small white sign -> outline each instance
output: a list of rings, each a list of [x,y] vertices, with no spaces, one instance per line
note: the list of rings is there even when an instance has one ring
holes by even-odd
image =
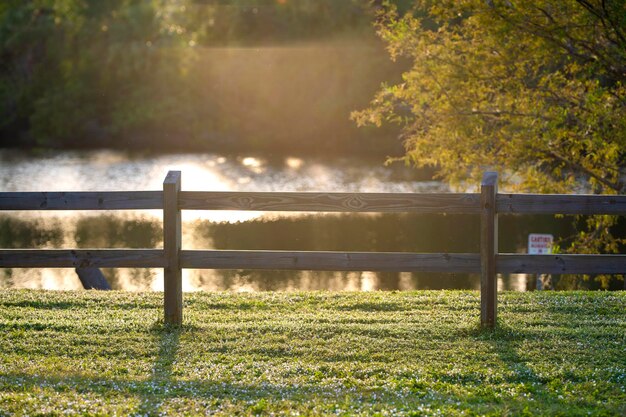
[[[549,234],[529,234],[528,241],[528,254],[552,254],[553,239],[553,235]]]

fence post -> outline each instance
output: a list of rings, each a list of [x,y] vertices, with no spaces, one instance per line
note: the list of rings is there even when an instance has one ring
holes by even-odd
[[[496,209],[496,201],[498,177],[497,172],[485,172],[482,179],[481,186],[481,232],[480,247],[481,269],[481,327],[495,328],[497,316],[497,291],[496,268],[496,257],[498,249],[498,219]]]
[[[179,193],[181,189],[181,171],[169,171],[163,183],[163,240],[166,263],[164,270],[164,322],[167,324],[182,325],[182,274],[179,256],[182,243],[181,212],[179,208],[178,199]]]

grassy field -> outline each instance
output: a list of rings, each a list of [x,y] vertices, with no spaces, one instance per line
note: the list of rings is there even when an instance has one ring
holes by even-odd
[[[500,295],[500,328],[494,332],[478,330],[479,299],[478,292],[272,293],[245,294],[225,293],[194,293],[185,295],[185,326],[181,329],[164,327],[160,321],[162,293],[56,292],[5,290],[0,293],[0,415],[347,415],[626,415],[626,293],[506,293]]]

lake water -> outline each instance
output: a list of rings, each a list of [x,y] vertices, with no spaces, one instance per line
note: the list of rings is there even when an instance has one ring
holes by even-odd
[[[233,156],[214,154],[176,154],[168,155],[132,154],[114,151],[31,152],[0,150],[0,191],[67,191],[160,190],[167,170],[182,170],[182,190],[229,191],[441,192],[451,191],[446,185],[429,179],[430,174],[397,164],[386,168],[381,161],[342,158],[324,160],[290,157]],[[240,249],[436,252],[478,252],[479,218],[471,215],[361,214],[271,213],[227,211],[183,211],[183,249]],[[161,211],[87,212],[0,212],[0,246],[5,248],[162,248]],[[222,270],[183,270],[183,290],[202,290],[258,291],[263,290],[395,290],[455,288],[476,289],[480,286],[477,275],[406,273]],[[502,216],[500,222],[500,252],[524,252],[528,233],[551,233],[561,237],[569,233],[569,219],[556,220],[551,216]],[[80,289],[81,285],[73,269],[0,269],[0,287],[59,289]],[[134,291],[162,289],[163,278],[161,269],[120,268],[103,270],[113,288]],[[500,288],[525,291],[528,279],[525,274],[499,277]]]

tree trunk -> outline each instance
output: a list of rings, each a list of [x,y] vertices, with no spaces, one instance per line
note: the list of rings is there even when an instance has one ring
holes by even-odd
[[[100,269],[91,267],[93,268],[76,268],[75,270],[82,284],[84,289],[111,290],[110,286]]]

